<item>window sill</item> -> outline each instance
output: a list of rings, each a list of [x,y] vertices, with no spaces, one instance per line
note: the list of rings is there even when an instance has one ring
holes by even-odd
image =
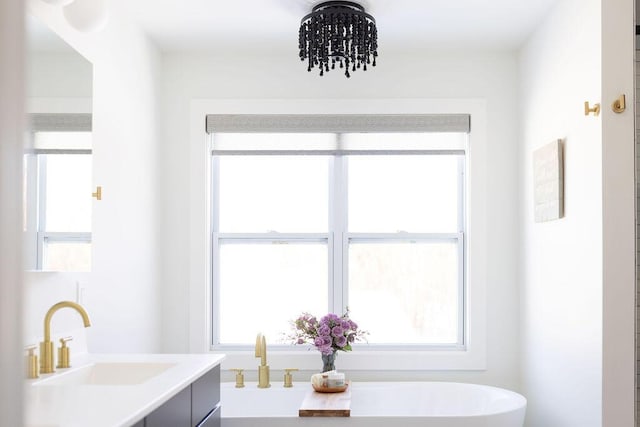
[[[424,370],[441,371],[482,370],[486,369],[486,356],[483,350],[408,350],[404,351],[388,350],[356,350],[349,352],[340,352],[336,359],[336,364],[340,370],[351,371],[415,371]],[[268,364],[272,370],[282,370],[286,368],[295,368],[316,371],[322,364],[320,354],[312,349],[308,351],[276,350],[268,351]],[[248,351],[211,351],[214,353],[226,355],[223,365],[223,369],[237,368],[249,370],[255,370],[257,361],[252,350]]]

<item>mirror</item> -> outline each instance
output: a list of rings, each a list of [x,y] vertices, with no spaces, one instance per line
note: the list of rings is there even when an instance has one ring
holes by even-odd
[[[26,64],[27,86],[26,110],[29,114],[29,130],[25,136],[23,187],[23,219],[25,239],[25,262],[27,270],[60,271],[89,271],[91,266],[92,145],[91,140],[92,76],[92,64],[41,22],[29,15],[27,19],[27,53]]]

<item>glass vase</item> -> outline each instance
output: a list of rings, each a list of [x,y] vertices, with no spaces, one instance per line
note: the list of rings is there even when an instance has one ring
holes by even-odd
[[[335,370],[335,359],[337,354],[335,351],[329,354],[322,354],[322,358],[323,364],[322,372],[326,372],[330,371]]]

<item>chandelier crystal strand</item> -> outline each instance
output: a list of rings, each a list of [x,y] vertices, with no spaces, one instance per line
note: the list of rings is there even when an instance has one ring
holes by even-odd
[[[360,68],[366,72],[368,65],[376,66],[377,48],[377,31],[375,20],[371,15],[366,13],[363,7],[357,3],[346,1],[327,1],[319,4],[313,8],[312,12],[302,19],[299,31],[299,56],[302,61],[307,61],[307,72],[318,67],[320,76],[329,71],[336,68],[336,63],[344,72],[346,77],[350,77],[350,73]]]

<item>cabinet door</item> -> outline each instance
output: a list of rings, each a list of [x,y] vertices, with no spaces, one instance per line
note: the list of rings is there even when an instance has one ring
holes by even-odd
[[[191,427],[191,387],[188,386],[145,418],[145,427]]]
[[[221,413],[220,406],[218,406],[211,414],[200,423],[197,427],[221,427]]]
[[[217,406],[220,400],[220,366],[218,365],[202,376],[192,384],[192,427],[198,426],[201,421]]]

